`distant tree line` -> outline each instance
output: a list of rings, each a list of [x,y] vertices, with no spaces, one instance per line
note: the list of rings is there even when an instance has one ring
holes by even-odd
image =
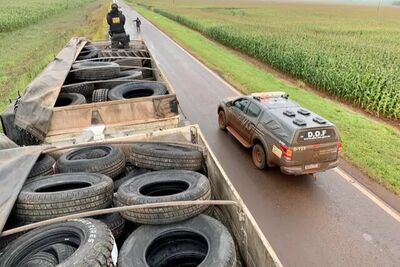
[[[393,0],[392,5],[399,6],[400,6],[400,1],[394,1]]]

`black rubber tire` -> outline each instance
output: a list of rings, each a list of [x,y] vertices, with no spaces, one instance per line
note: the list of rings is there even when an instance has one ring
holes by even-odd
[[[140,204],[195,200],[209,200],[211,196],[210,182],[207,177],[199,173],[185,170],[168,170],[146,173],[138,176],[128,181],[120,186],[114,199],[115,206],[123,206]],[[124,218],[133,222],[144,224],[163,224],[172,223],[188,219],[201,213],[209,206],[207,205],[187,205],[181,206],[140,209],[123,212],[120,213]]]
[[[27,233],[17,239],[6,248],[0,259],[0,267],[17,266],[21,266],[17,263],[23,262],[41,251],[45,251],[51,246],[55,244],[65,244],[78,248],[67,260],[56,266],[61,267],[93,267],[114,266],[115,256],[112,260],[112,253],[116,249],[114,239],[110,231],[105,224],[93,219],[78,219],[62,223],[54,224],[38,228]]]
[[[86,97],[91,95],[94,90],[94,84],[92,83],[78,83],[74,84],[66,85],[61,88],[61,92],[64,93],[78,93],[83,95]]]
[[[149,172],[150,170],[139,168],[135,168],[131,170],[126,170],[125,172],[121,173],[121,175],[115,179],[114,180],[114,192],[117,192],[118,189],[122,184],[131,179],[142,174]]]
[[[218,113],[218,124],[220,129],[224,131],[226,130],[226,116],[224,111],[222,110],[221,109]]]
[[[94,219],[96,219],[106,224],[109,229],[110,229],[115,239],[118,239],[123,234],[125,225],[125,219],[118,213],[112,213],[108,214],[94,217]]]
[[[80,52],[76,60],[85,60],[95,58],[97,58],[99,53],[98,49],[93,45],[85,45]]]
[[[206,215],[200,215],[196,217],[179,223],[160,226],[149,225],[141,226],[130,235],[124,243],[119,254],[118,267],[143,266],[192,266],[207,267],[211,266],[226,267],[236,267],[235,245],[232,237],[226,227],[216,220]]]
[[[132,151],[127,160],[138,167],[152,170],[181,169],[197,171],[201,169],[203,161],[203,157],[200,151],[184,146],[161,143],[139,143],[132,145]]]
[[[85,98],[82,94],[74,93],[60,93],[58,97],[54,106],[55,107],[71,106],[76,105],[84,104],[86,103],[86,99]]]
[[[53,267],[57,265],[58,265],[58,261],[56,257],[52,254],[48,252],[41,251],[31,257],[25,262],[19,262],[20,266],[27,267]]]
[[[17,144],[21,146],[22,146],[38,145],[42,143],[41,141],[29,132],[28,131],[17,126],[15,126],[15,127],[17,134],[18,141],[16,141]]]
[[[117,177],[124,170],[125,164],[125,156],[121,149],[117,147],[109,145],[97,145],[95,146],[91,146],[79,148],[68,152],[62,155],[56,162],[56,171],[59,173],[82,172],[100,173],[106,175],[111,178]]]
[[[108,99],[108,95],[109,89],[97,89],[93,91],[92,96],[92,103],[102,102],[106,102]]]
[[[120,68],[118,64],[113,62],[93,62],[87,61],[89,62],[84,62],[76,63],[72,65],[73,72],[72,73],[73,77],[78,80],[85,80],[89,81],[96,80],[110,79],[118,77],[120,74]]]
[[[109,91],[108,96],[109,100],[114,100],[129,99],[134,98],[151,96],[158,95],[165,95],[167,92],[166,86],[160,83],[152,82],[132,82],[128,83],[122,84],[113,88]]]
[[[256,144],[253,146],[252,153],[252,159],[253,163],[258,169],[262,170],[266,168],[267,166],[267,156],[264,147],[260,144]]]
[[[72,246],[65,244],[58,243],[53,245],[52,245],[45,251],[55,256],[59,264],[63,262],[67,259],[74,253],[75,253],[76,250],[77,249]]]
[[[133,79],[142,79],[142,72],[137,70],[125,70],[120,72],[120,76],[117,78],[120,79],[126,80]]]
[[[28,178],[32,178],[41,176],[45,176],[54,174],[53,166],[55,163],[55,159],[49,155],[45,154],[41,154],[29,173]]]
[[[35,222],[80,212],[106,208],[112,204],[113,192],[113,184],[111,179],[103,174],[89,173],[74,173],[72,174],[59,174],[34,178],[27,181],[21,190],[16,202],[13,212],[17,220],[26,223],[31,222]]]

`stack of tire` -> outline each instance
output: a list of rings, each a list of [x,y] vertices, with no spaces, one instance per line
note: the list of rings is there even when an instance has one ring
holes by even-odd
[[[34,266],[129,266],[237,266],[237,260],[234,240],[226,227],[219,221],[202,213],[210,209],[207,205],[186,205],[153,208],[133,209],[124,212],[81,219],[41,227],[19,236],[0,240],[0,244],[9,243],[0,253],[0,266]],[[211,185],[204,173],[203,152],[188,146],[159,143],[137,143],[124,150],[116,146],[106,145],[95,145],[72,150],[59,157],[56,161],[48,155],[41,156],[33,168],[17,200],[13,213],[14,220],[25,224],[76,213],[116,206],[125,206],[177,201],[206,200],[211,199]],[[122,244],[118,257],[116,241]]]
[[[141,70],[137,70],[119,65],[124,62],[123,60],[112,62],[103,62],[98,60],[99,52],[95,46],[89,44],[84,47],[77,59],[78,61],[72,65],[71,74],[69,78],[73,82],[63,86],[60,94],[55,104],[56,107],[75,105],[93,102],[104,102],[110,100],[119,100],[145,96],[166,94],[167,91],[164,85],[156,82],[142,82],[140,83],[128,82],[134,80],[143,80],[143,74]],[[115,80],[116,78],[119,82],[103,82],[109,80]],[[100,86],[96,85],[95,81],[101,81]],[[127,80],[127,83],[121,83],[121,80]],[[125,61],[130,59],[128,57]]]

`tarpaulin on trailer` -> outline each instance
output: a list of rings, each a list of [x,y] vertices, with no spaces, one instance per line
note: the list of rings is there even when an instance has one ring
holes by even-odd
[[[23,185],[29,173],[39,156],[41,152],[45,147],[41,146],[31,146],[29,147],[20,147],[0,150],[0,232],[2,231]]]
[[[88,42],[83,38],[75,37],[70,40],[68,44],[64,47],[51,63],[45,68],[41,74],[30,83],[18,103],[15,115],[15,124],[20,127],[26,130],[39,139],[43,141],[48,131],[48,130],[53,108],[61,88],[67,76],[72,65],[82,48]]]

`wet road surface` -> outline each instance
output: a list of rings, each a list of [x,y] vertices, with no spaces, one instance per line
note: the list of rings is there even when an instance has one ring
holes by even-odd
[[[131,38],[136,36],[132,22],[138,15],[142,21],[142,36],[164,73],[176,91],[183,112],[192,123],[199,124],[207,140],[221,164],[255,218],[262,231],[273,247],[284,266],[400,266],[400,222],[386,212],[339,175],[337,171],[331,170],[317,175],[317,181],[311,176],[296,177],[284,175],[276,169],[260,171],[253,166],[250,152],[242,147],[234,138],[218,129],[216,109],[220,99],[238,94],[224,82],[183,50],[176,44],[138,14],[121,3],[128,22],[127,30]]]

